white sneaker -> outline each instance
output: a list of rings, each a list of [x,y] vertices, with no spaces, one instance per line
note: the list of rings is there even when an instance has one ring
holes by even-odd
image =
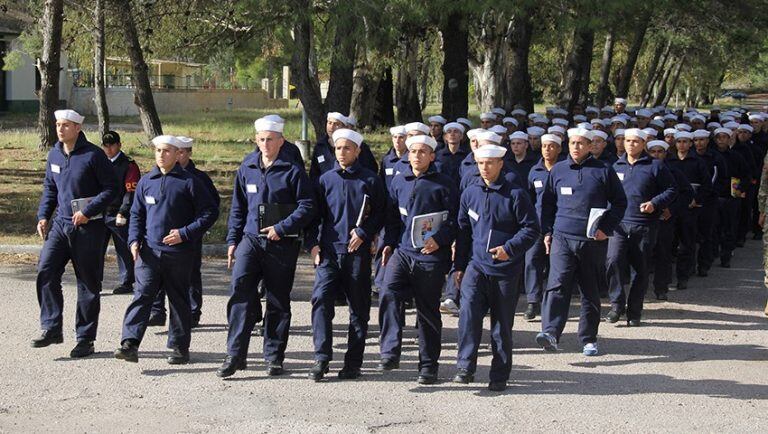
[[[588,343],[584,345],[583,350],[583,355],[588,356],[594,356],[598,355],[598,348],[597,343]]]
[[[455,315],[459,315],[459,308],[453,299],[447,299],[440,303],[440,311],[444,313]]]

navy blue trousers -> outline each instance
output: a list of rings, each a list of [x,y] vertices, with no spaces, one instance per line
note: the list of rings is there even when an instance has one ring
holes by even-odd
[[[717,208],[718,204],[717,199],[704,205],[699,211],[697,224],[698,234],[698,245],[697,262],[699,269],[707,271],[710,269],[714,260],[714,232],[716,219],[718,212]]]
[[[581,306],[578,335],[582,344],[597,342],[597,334],[600,321],[600,301],[599,290],[601,275],[604,281],[604,275],[607,242],[571,239],[556,233],[553,237],[550,253],[550,270],[542,307],[542,331],[551,334],[559,341],[568,318],[571,296],[575,287],[581,291]]]
[[[203,301],[203,294],[201,270],[202,262],[202,240],[194,241],[195,245],[194,249],[189,291],[190,297],[190,306],[192,315],[199,317],[201,314],[201,309]],[[152,306],[152,315],[164,315],[166,311],[165,304],[166,292],[161,288]]]
[[[614,309],[620,312],[626,310],[628,319],[641,319],[644,298],[649,282],[649,264],[655,243],[657,230],[656,226],[621,223],[615,230],[613,236],[609,237],[606,264],[610,301]],[[622,277],[622,266],[626,262],[630,268],[630,274],[629,293],[625,293]]]
[[[100,294],[103,276],[104,259],[103,246],[106,230],[103,221],[95,220],[78,227],[66,226],[54,220],[40,254],[36,284],[38,301],[40,308],[40,319],[41,329],[60,333],[62,329],[63,306],[64,302],[61,281],[67,263],[71,260],[75,272],[77,284],[76,334],[77,341],[92,341],[96,339],[100,306]]]
[[[296,239],[288,238],[275,242],[246,233],[236,249],[227,312],[228,324],[227,353],[234,357],[247,357],[251,334],[256,323],[262,320],[262,311],[258,287],[262,279],[266,301],[266,309],[264,317],[264,333],[263,354],[265,361],[283,363],[289,334],[291,317],[290,295],[293,285],[300,246]]]
[[[191,334],[191,314],[189,304],[189,285],[194,252],[190,250],[186,251],[165,252],[142,245],[135,269],[136,280],[133,298],[126,311],[123,327],[121,342],[130,339],[140,343],[146,330],[150,315],[152,305],[158,293],[161,289],[165,291],[169,299],[170,311],[167,346],[169,348],[189,349]]]
[[[687,209],[680,212],[675,220],[675,231],[678,241],[678,250],[676,266],[677,281],[688,281],[694,269],[695,263],[696,240],[698,217],[698,209]]]
[[[105,223],[107,230],[104,242],[103,251],[106,252],[110,239],[113,241],[116,255],[119,273],[119,280],[121,285],[132,286],[135,280],[134,275],[134,261],[127,242],[128,236],[128,224],[119,227],[115,223],[115,217],[105,217]]]
[[[369,246],[361,246],[355,254],[346,254],[321,252],[321,261],[316,270],[316,275],[311,302],[312,306],[312,329],[316,361],[332,361],[333,332],[332,323],[335,313],[335,301],[340,293],[346,297],[350,316],[348,331],[347,350],[344,360],[345,367],[359,369],[362,365],[371,307],[371,256]]]
[[[672,217],[667,220],[660,220],[657,230],[657,240],[654,247],[652,257],[654,272],[653,286],[655,294],[659,295],[668,293],[668,287],[672,280],[673,268],[672,255],[672,251],[674,243],[675,223],[676,217]]]
[[[526,253],[524,269],[524,283],[527,303],[541,303],[543,296],[543,288],[545,284],[549,262],[549,258],[546,254],[543,239],[542,235]]]
[[[462,303],[460,309],[458,339],[457,368],[474,373],[476,369],[478,350],[481,343],[484,317],[490,310],[490,326],[492,357],[490,376],[490,382],[505,381],[509,379],[512,366],[512,332],[515,310],[521,287],[522,263],[517,272],[505,277],[491,276],[484,273],[474,262],[470,262],[467,268],[461,284]]]
[[[718,211],[715,235],[716,241],[716,252],[722,261],[728,262],[732,256],[735,247],[736,239],[736,228],[739,204],[737,199],[730,197],[719,197],[717,211]]]
[[[441,293],[449,266],[441,263],[417,261],[397,249],[386,265],[385,282],[379,296],[380,348],[381,358],[400,360],[402,343],[402,332],[404,321],[404,312],[403,303],[410,298],[414,298],[417,311],[417,323],[419,338],[419,368],[426,368],[437,371],[439,365],[438,361],[441,351],[441,341],[442,323],[439,307]]]

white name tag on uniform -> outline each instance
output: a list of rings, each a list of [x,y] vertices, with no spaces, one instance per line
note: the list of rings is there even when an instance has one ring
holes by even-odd
[[[155,204],[156,202],[154,197],[152,196],[147,196],[149,195],[145,196],[145,202],[148,204]]]
[[[572,195],[573,193],[573,191],[571,187],[561,187],[560,191],[562,195]]]
[[[401,215],[406,216],[408,215],[407,210],[405,208],[401,207],[399,207],[399,211]]]
[[[257,193],[257,185],[255,184],[247,184],[246,187],[247,192],[250,193]]]
[[[325,161],[325,157],[322,155],[321,155],[317,157],[317,162],[319,163],[323,163]]]
[[[478,221],[479,219],[479,215],[474,211],[470,208],[469,210],[468,208],[468,214],[473,220]]]
[[[617,173],[618,178],[622,181],[624,180],[625,174],[623,173]]]
[[[534,184],[533,182],[535,188],[542,188],[543,186],[543,182],[540,180],[534,180]]]
[[[392,168],[385,168],[385,174],[389,176],[393,175],[394,171],[394,169]]]
[[[55,164],[51,164],[51,171],[54,173],[60,173],[61,169],[59,165]]]

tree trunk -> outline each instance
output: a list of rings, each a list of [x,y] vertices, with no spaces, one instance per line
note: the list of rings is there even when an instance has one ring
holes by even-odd
[[[644,108],[649,103],[652,95],[651,94],[657,82],[663,73],[666,63],[669,58],[671,47],[671,39],[667,44],[663,45],[659,44],[656,49],[648,73],[648,79],[641,94],[642,99],[641,104]]]
[[[390,126],[394,126],[395,122],[393,94],[394,92],[392,68],[388,66],[384,71],[378,87],[375,100],[375,104],[373,116],[373,122],[375,125]]]
[[[589,52],[588,56],[582,64],[581,67],[581,78],[580,82],[581,88],[580,95],[577,101],[584,107],[585,107],[591,103],[590,87],[591,81],[591,70],[594,48],[594,39],[595,31],[590,31],[591,39],[589,42]]]
[[[614,29],[611,29],[606,36],[601,62],[600,75],[600,80],[598,84],[596,98],[596,105],[600,107],[605,106],[610,97],[610,87],[609,82],[611,66],[613,58],[613,50],[615,43]]]
[[[317,73],[311,70],[311,62],[313,33],[309,8],[310,0],[296,0],[293,10],[296,11],[293,32],[294,44],[291,65],[291,75],[296,86],[297,94],[306,113],[315,130],[316,138],[325,137],[326,111],[322,99]]]
[[[349,17],[344,13],[336,13],[336,30],[334,38],[334,48],[331,61],[330,70],[329,87],[325,102],[326,112],[339,112],[343,114],[349,114],[352,96],[354,69],[356,50],[355,24],[356,20]]]
[[[672,75],[673,78],[666,96],[663,101],[662,105],[668,105],[672,95],[674,92],[678,83],[679,78],[681,74],[683,65],[684,65],[686,56],[684,54],[676,65],[674,73]]]
[[[529,71],[529,55],[533,29],[533,23],[530,9],[526,9],[512,18],[508,40],[510,53],[507,71],[507,89],[509,97],[509,104],[508,109],[520,106],[528,112],[534,112],[534,106],[530,72]]]
[[[640,15],[639,20],[636,25],[633,40],[628,53],[626,61],[620,71],[617,83],[616,96],[626,98],[628,94],[634,69],[643,44],[650,17],[650,8]]]
[[[365,48],[361,48],[362,54],[355,69],[354,77],[352,98],[350,112],[357,119],[358,127],[362,128],[365,127],[375,128],[378,126],[374,120],[374,113],[376,98],[380,81],[382,76],[382,71],[375,71],[366,57]]]
[[[671,74],[673,69],[675,68],[674,59],[672,59],[670,63],[666,69],[663,75],[659,84],[659,89],[653,104],[655,106],[659,105],[663,102],[666,97],[667,93],[667,83]]]
[[[109,114],[106,96],[105,69],[105,29],[104,4],[105,0],[96,0],[94,14],[95,21],[94,40],[94,87],[95,103],[97,114],[99,133],[101,137],[109,131]]]
[[[506,65],[504,39],[508,22],[507,18],[493,10],[489,10],[483,13],[480,26],[479,45],[480,54],[475,59],[471,57],[469,65],[474,77],[476,96],[480,110],[486,112],[503,101],[504,97],[502,93],[504,77],[503,71]]]
[[[63,0],[46,0],[43,13],[42,22],[43,43],[42,56],[38,61],[37,67],[40,74],[38,129],[40,141],[37,147],[42,151],[51,147],[58,141],[55,127],[54,112],[59,107],[59,82],[63,16]]]
[[[149,139],[163,134],[161,124],[154,101],[149,78],[148,69],[139,40],[130,1],[114,0],[114,4],[116,8],[118,21],[122,24],[122,30],[130,59],[133,74],[134,96],[134,102],[137,106],[144,131]]]
[[[432,36],[434,35],[428,34],[424,41],[423,47],[419,52],[417,66],[418,64],[418,88],[420,107],[421,111],[425,110],[429,100],[428,90],[430,78],[430,62],[429,60],[431,48],[433,41]]]
[[[443,52],[444,58],[442,66],[443,79],[442,98],[442,115],[451,120],[461,117],[466,117],[468,113],[469,80],[469,68],[468,64],[469,48],[467,18],[464,13],[453,12],[442,23],[440,29],[443,41]]]
[[[423,121],[419,99],[417,83],[418,79],[418,42],[415,36],[410,36],[405,39],[401,45],[402,54],[400,65],[397,72],[397,77],[395,90],[396,94],[397,115],[398,123],[403,124],[416,121],[421,122]]]
[[[584,88],[585,72],[588,72],[591,64],[594,40],[594,30],[585,26],[574,29],[573,40],[573,46],[567,59],[564,74],[563,87],[559,97],[559,103],[571,112],[574,106],[581,101],[581,94]]]

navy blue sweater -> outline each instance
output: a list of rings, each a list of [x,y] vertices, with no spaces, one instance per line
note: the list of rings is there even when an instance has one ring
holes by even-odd
[[[677,195],[676,183],[671,173],[663,162],[652,158],[645,153],[633,164],[629,164],[626,153],[614,163],[613,167],[619,179],[622,183],[627,200],[627,207],[621,222],[644,225],[656,224],[662,209],[667,208],[673,203]],[[650,214],[640,212],[640,205],[649,201],[654,205],[655,211]]]
[[[712,186],[711,182],[711,178],[705,162],[699,157],[693,149],[690,149],[683,160],[679,159],[676,153],[672,153],[666,160],[670,166],[675,168],[684,174],[686,178],[693,187],[695,192],[694,197],[698,205],[703,205],[711,195]]]
[[[193,174],[177,165],[164,175],[157,166],[139,180],[131,212],[128,241],[129,245],[137,242],[145,244],[151,248],[169,252],[191,250],[195,244],[189,241],[198,241],[218,218],[219,209],[206,186]],[[173,229],[178,229],[183,242],[172,246],[166,245],[161,241]]]
[[[316,187],[316,195],[318,211],[316,221],[307,228],[305,243],[308,250],[317,245],[324,251],[334,251],[338,253],[346,253],[350,238],[350,232],[354,229],[357,235],[366,242],[358,249],[368,249],[371,241],[383,226],[387,197],[383,182],[377,175],[357,162],[346,169],[342,169],[337,162],[334,169],[322,175]],[[360,226],[355,226],[362,208],[365,194],[369,196],[369,204],[367,213]]]
[[[527,191],[500,176],[496,182],[487,185],[483,182],[470,185],[461,195],[458,217],[458,232],[456,245],[455,270],[464,271],[470,260],[479,266],[484,273],[494,276],[511,276],[518,271],[526,252],[540,236],[540,229],[537,216]],[[488,250],[501,245],[510,257],[507,261],[494,260]],[[495,235],[490,237],[493,230]]]
[[[71,200],[92,197],[92,201],[82,210],[84,215],[90,218],[103,213],[119,193],[118,180],[110,161],[99,147],[87,141],[85,135],[81,132],[70,154],[65,155],[62,142],[57,142],[48,154],[42,194],[37,215],[38,220],[51,218],[55,210],[55,220],[61,224],[72,226],[72,214]]]
[[[577,164],[570,156],[553,166],[542,197],[542,233],[558,233],[569,238],[587,241],[586,230],[591,208],[606,208],[607,210],[597,227],[608,236],[612,235],[613,231],[623,217],[626,209],[627,201],[623,188],[614,170],[590,155],[581,164]]]

